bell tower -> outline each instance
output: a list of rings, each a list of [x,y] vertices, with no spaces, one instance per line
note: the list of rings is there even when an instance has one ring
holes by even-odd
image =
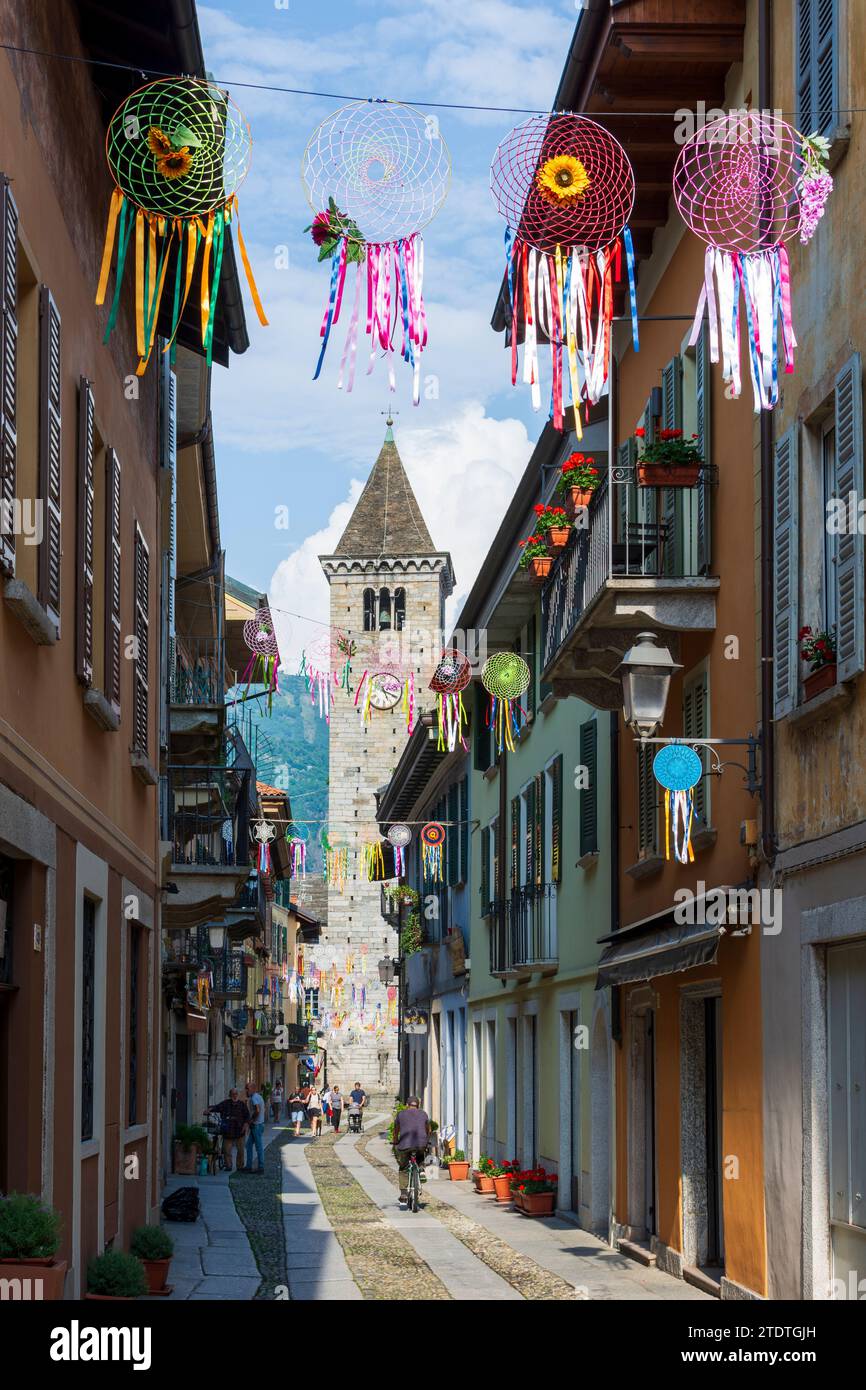
[[[327,1037],[329,1081],[347,1092],[358,1079],[369,1094],[390,1101],[398,1092],[397,1030],[388,1019],[395,1011],[377,967],[381,959],[398,955],[397,934],[381,915],[381,885],[363,878],[364,845],[381,839],[376,817],[375,792],[389,782],[409,736],[403,691],[411,674],[414,679],[415,718],[427,702],[427,684],[441,652],[445,600],[455,587],[450,554],[436,549],[411,487],[394,440],[390,415],[382,448],[334,554],[319,557],[330,587],[331,635],[343,634],[351,643],[351,697],[340,691],[330,705],[328,838],[332,846],[348,848],[348,876],[343,888],[329,883],[327,925],[311,956],[321,972],[320,1014],[331,1013]],[[353,702],[365,673],[374,679],[368,718],[364,719],[364,696]]]

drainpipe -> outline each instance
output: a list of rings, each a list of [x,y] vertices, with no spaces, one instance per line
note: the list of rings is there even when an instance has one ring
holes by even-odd
[[[613,709],[610,713],[609,732],[609,770],[610,804],[609,826],[610,844],[610,932],[615,933],[620,927],[620,808],[619,785],[619,714]],[[621,1016],[621,987],[617,985],[611,989],[611,1038],[619,1044],[622,1039]]]
[[[774,650],[774,533],[773,520],[774,498],[773,420],[771,411],[761,410],[760,426],[761,512],[761,721],[762,743],[762,853],[767,864],[772,865],[776,854],[774,764]],[[758,15],[758,106],[761,111],[770,110],[772,105],[772,0],[759,0]]]

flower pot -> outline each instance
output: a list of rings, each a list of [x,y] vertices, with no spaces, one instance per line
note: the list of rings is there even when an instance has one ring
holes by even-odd
[[[469,1174],[470,1165],[468,1161],[463,1162],[453,1161],[448,1165],[450,1181],[462,1181],[467,1179]]]
[[[87,1292],[84,1296],[84,1300],[95,1301],[135,1301],[135,1299],[127,1296],[109,1295],[101,1295],[94,1293]]]
[[[182,1175],[196,1175],[199,1158],[198,1145],[188,1149],[181,1148],[180,1142],[176,1142],[173,1150],[174,1164],[174,1173]]]
[[[565,508],[568,515],[573,520],[579,508],[589,506],[593,497],[594,489],[586,489],[573,486],[567,489],[565,496]]]
[[[512,1201],[511,1180],[508,1175],[501,1175],[493,1178],[496,1199],[497,1203],[509,1203]]]
[[[165,1286],[172,1257],[162,1259],[148,1260],[143,1259],[140,1261],[144,1269],[149,1293],[154,1294],[161,1293]]]
[[[494,1181],[492,1177],[487,1174],[481,1173],[476,1170],[472,1173],[476,1191],[480,1194],[492,1194],[494,1191]]]
[[[522,1208],[527,1215],[534,1216],[548,1215],[553,1214],[556,1194],[552,1191],[537,1193],[522,1193]]]
[[[530,558],[529,565],[529,570],[533,579],[546,579],[550,573],[553,563],[552,556],[534,556]]]
[[[649,463],[639,464],[637,469],[639,485],[647,487],[668,487],[691,488],[699,482],[701,464],[666,465],[659,463]]]
[[[806,676],[804,682],[804,694],[807,701],[835,685],[837,680],[837,663],[833,661],[828,663]]]
[[[515,1189],[512,1194],[513,1201],[515,1209],[522,1210],[524,1205],[524,1194],[518,1190]]]
[[[30,1257],[24,1258],[4,1257],[0,1262],[5,1267],[1,1278],[29,1281],[31,1299],[40,1299],[44,1301],[62,1301],[68,1262],[51,1257]]]
[[[551,552],[555,554],[567,545],[571,532],[569,527],[551,527],[547,533],[547,543]]]

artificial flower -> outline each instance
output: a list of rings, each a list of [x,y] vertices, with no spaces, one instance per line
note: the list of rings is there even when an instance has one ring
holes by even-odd
[[[545,201],[554,205],[571,204],[584,196],[591,182],[584,166],[580,160],[570,155],[557,155],[547,160],[539,170],[536,176],[536,185],[541,196]]]
[[[170,139],[158,126],[151,126],[147,136],[147,143],[150,150],[157,157],[167,155],[171,153],[173,147]]]
[[[316,214],[313,224],[311,226],[311,235],[314,242],[317,246],[320,246],[334,235],[331,226],[328,212],[321,212]]]
[[[164,177],[172,180],[184,177],[188,174],[192,165],[192,157],[188,148],[184,146],[177,150],[173,150],[168,153],[157,156],[156,161],[157,171]]]

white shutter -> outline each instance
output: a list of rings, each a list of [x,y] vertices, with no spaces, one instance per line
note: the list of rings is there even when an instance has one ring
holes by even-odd
[[[799,433],[795,423],[775,443],[774,526],[774,579],[775,601],[774,638],[774,696],[775,718],[780,719],[792,711],[797,703],[798,688],[797,645],[799,552],[798,534],[799,486]]]
[[[836,601],[837,675],[839,680],[850,679],[864,669],[864,539],[858,528],[858,505],[864,489],[861,363],[859,353],[855,353],[843,366],[836,378],[835,413],[836,495],[845,501],[848,510],[846,529],[839,535],[836,568]]]

